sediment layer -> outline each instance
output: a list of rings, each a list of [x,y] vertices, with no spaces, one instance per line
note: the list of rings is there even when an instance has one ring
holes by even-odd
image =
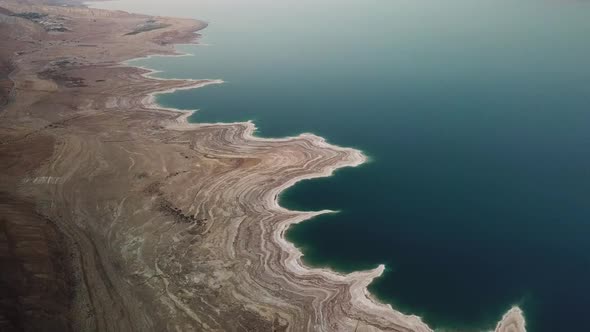
[[[32,271],[35,266],[54,266],[55,271],[42,274],[64,283],[57,289],[21,289],[37,301],[15,304],[12,319],[0,319],[2,330],[20,330],[25,312],[33,312],[38,326],[50,321],[67,329],[90,331],[202,331],[432,331],[416,316],[404,315],[374,300],[365,288],[385,267],[343,275],[324,269],[311,269],[302,265],[300,252],[283,237],[288,226],[327,211],[313,212],[288,211],[277,204],[278,193],[300,180],[329,175],[337,168],[358,165],[365,160],[361,152],[328,144],[320,137],[310,134],[282,139],[264,139],[253,136],[253,123],[215,124],[188,124],[186,114],[154,105],[154,93],[223,83],[218,80],[164,80],[147,77],[149,70],[119,65],[124,61],[153,54],[174,54],[173,44],[194,41],[194,32],[207,26],[201,22],[74,7],[52,6],[8,0],[0,0],[0,6],[9,13],[39,12],[63,21],[68,32],[55,32],[25,18],[1,14],[0,33],[3,39],[2,63],[11,63],[8,100],[1,114],[2,193],[8,197],[0,208],[7,210],[18,207],[34,225],[23,237],[13,236],[9,247],[45,231],[44,242],[61,244],[40,262],[28,264],[11,250],[5,255]],[[497,332],[525,331],[521,311],[513,308],[497,325]],[[52,302],[59,305],[58,321],[42,313]],[[14,213],[2,220],[3,225],[17,224],[26,217]],[[38,227],[44,220],[50,232]],[[70,295],[63,298],[52,296],[57,293]],[[61,275],[66,271],[71,280]]]

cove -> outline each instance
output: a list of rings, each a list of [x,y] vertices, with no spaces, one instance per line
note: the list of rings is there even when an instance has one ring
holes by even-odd
[[[149,14],[192,17],[210,21],[200,45],[179,46],[180,50],[195,56],[175,58],[156,57],[134,63],[162,71],[158,76],[170,78],[221,78],[228,83],[159,96],[160,104],[187,110],[199,109],[190,120],[198,122],[227,122],[254,120],[262,137],[283,137],[311,131],[334,144],[360,148],[372,161],[358,168],[340,170],[332,177],[302,182],[281,196],[282,206],[304,210],[334,209],[341,212],[316,218],[291,228],[287,237],[303,250],[305,262],[313,266],[327,266],[345,272],[387,265],[386,273],[369,287],[373,294],[403,312],[420,315],[430,325],[441,330],[488,331],[513,304],[523,307],[529,332],[585,331],[590,324],[590,317],[584,313],[590,305],[590,109],[590,3],[581,1],[402,0],[334,1],[192,1],[172,0],[151,7]],[[100,6],[142,12],[140,0],[124,0]]]

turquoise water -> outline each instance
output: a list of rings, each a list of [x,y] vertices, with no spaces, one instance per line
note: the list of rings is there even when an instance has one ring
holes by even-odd
[[[325,137],[332,143],[362,149],[373,161],[358,168],[339,170],[334,177],[302,182],[281,196],[282,205],[305,210],[334,209],[338,214],[319,217],[292,228],[287,236],[303,250],[307,264],[351,271],[386,264],[387,272],[369,287],[379,298],[408,313],[420,314],[433,327],[466,331],[488,329],[515,303],[524,308],[530,332],[590,331],[590,316],[584,314],[590,303],[590,90],[590,3],[581,1],[402,0],[334,1],[193,1],[171,0],[161,5],[145,5],[141,0],[124,0],[100,5],[150,13],[201,18],[212,23],[204,32],[203,46],[180,46],[195,57],[142,59],[139,64],[162,70],[161,77],[225,79],[226,84],[160,96],[159,101],[166,106],[200,110],[190,120],[205,122],[255,120],[261,136],[280,137],[309,131]]]

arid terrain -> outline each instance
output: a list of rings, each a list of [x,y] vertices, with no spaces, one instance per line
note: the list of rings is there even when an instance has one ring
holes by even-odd
[[[253,123],[205,125],[188,124],[184,114],[153,105],[153,93],[220,83],[216,81],[160,80],[146,77],[147,70],[120,65],[123,61],[152,54],[174,54],[174,43],[193,42],[206,24],[194,20],[153,17],[72,6],[57,6],[40,1],[0,0],[0,265],[0,331],[431,331],[417,316],[407,316],[373,300],[365,287],[382,272],[382,268],[345,275],[302,266],[299,251],[282,236],[288,226],[315,214],[289,211],[278,206],[275,199],[281,190],[302,179],[328,175],[336,168],[361,164],[365,159],[359,151],[332,146],[312,134],[278,140],[253,138]],[[524,320],[519,309],[514,308],[498,323],[497,332],[524,332]]]

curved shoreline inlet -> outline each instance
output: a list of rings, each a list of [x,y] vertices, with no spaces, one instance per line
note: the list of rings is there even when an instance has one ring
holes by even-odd
[[[344,169],[331,177],[302,182],[281,195],[282,206],[303,211],[336,210],[339,214],[325,214],[290,227],[286,237],[304,252],[304,264],[347,272],[372,269],[383,263],[388,268],[368,289],[377,298],[400,311],[419,315],[430,327],[472,331],[481,328],[492,330],[501,316],[515,304],[525,312],[529,329],[542,332],[586,326],[587,318],[554,308],[555,296],[568,308],[584,308],[590,299],[585,280],[590,277],[585,253],[590,249],[580,234],[587,233],[588,205],[583,193],[588,191],[586,140],[588,136],[585,89],[590,49],[580,31],[588,30],[588,4],[525,2],[501,5],[488,1],[451,0],[442,5],[434,1],[361,3],[357,1],[334,2],[329,0],[318,3],[300,2],[287,9],[254,1],[238,15],[222,1],[216,6],[185,6],[211,22],[204,37],[208,47],[180,46],[180,50],[195,56],[175,59],[155,58],[137,63],[162,70],[160,77],[221,77],[227,84],[159,96],[163,106],[200,111],[188,117],[189,122],[206,123],[253,121],[261,137],[287,137],[310,131],[340,146],[357,147],[374,161],[354,169]],[[170,8],[168,14],[187,12]],[[558,23],[562,17],[569,17],[567,24]]]
[[[590,300],[587,233],[588,143],[587,80],[590,75],[590,46],[587,41],[589,3],[524,1],[518,4],[499,4],[489,0],[435,2],[290,1],[286,2],[215,0],[146,3],[139,0],[100,2],[106,7],[140,6],[155,11],[154,16],[83,7],[75,0],[56,6],[45,0],[0,0],[0,157],[0,257],[6,274],[0,312],[0,330],[75,331],[370,331],[550,332],[584,327],[587,316],[574,314]],[[192,46],[208,24],[178,15],[195,15],[211,22],[206,31],[209,47]]]
[[[328,164],[308,174],[296,176],[278,187],[268,187],[266,193],[250,197],[252,201],[261,200],[265,208],[274,215],[272,219],[262,219],[262,224],[277,223],[269,228],[273,234],[268,240],[272,240],[288,255],[281,267],[294,277],[304,279],[321,277],[325,280],[347,288],[349,293],[346,297],[351,305],[351,312],[340,313],[341,317],[337,316],[333,308],[324,305],[317,309],[315,323],[309,322],[306,327],[298,326],[304,330],[339,330],[353,328],[363,330],[371,330],[377,327],[370,326],[378,322],[377,329],[383,328],[396,330],[425,331],[432,330],[415,315],[405,315],[395,310],[391,306],[380,303],[368,292],[367,287],[376,278],[382,275],[386,266],[382,265],[372,270],[343,274],[324,268],[308,268],[302,262],[303,253],[285,238],[285,234],[290,226],[332,211],[328,210],[313,212],[290,211],[280,206],[278,200],[282,192],[295,185],[299,181],[331,176],[335,170],[344,167],[356,167],[367,160],[360,150],[339,147],[328,143],[322,138],[312,134],[301,134],[297,137],[275,138],[265,138],[254,136],[256,128],[253,122],[217,123],[192,123],[188,121],[195,111],[182,110],[166,107],[165,109],[181,113],[176,120],[166,126],[173,130],[192,130],[216,126],[239,126],[243,128],[240,139],[246,142],[258,142],[262,144],[270,142],[290,142],[303,139],[310,145],[309,150],[320,148],[343,154],[340,158],[331,157],[333,164]],[[495,332],[525,332],[524,316],[518,307],[512,307],[498,323]],[[157,96],[183,90],[196,89],[212,84],[222,84],[224,80],[195,80],[197,85],[151,93],[144,106],[151,109],[163,109],[157,102]],[[166,74],[161,71],[142,65],[138,67],[150,71],[143,75],[148,78],[153,78],[152,74]],[[361,319],[351,319],[351,317],[372,317],[361,325]],[[288,155],[278,158],[282,161],[289,158]],[[298,292],[302,292],[301,285],[297,285]],[[326,320],[326,316],[334,316],[334,319]],[[193,56],[195,54],[187,53],[182,56]],[[126,63],[132,65],[136,61],[132,60]],[[167,80],[166,78],[156,77],[158,79]],[[370,322],[375,318],[375,323]]]

